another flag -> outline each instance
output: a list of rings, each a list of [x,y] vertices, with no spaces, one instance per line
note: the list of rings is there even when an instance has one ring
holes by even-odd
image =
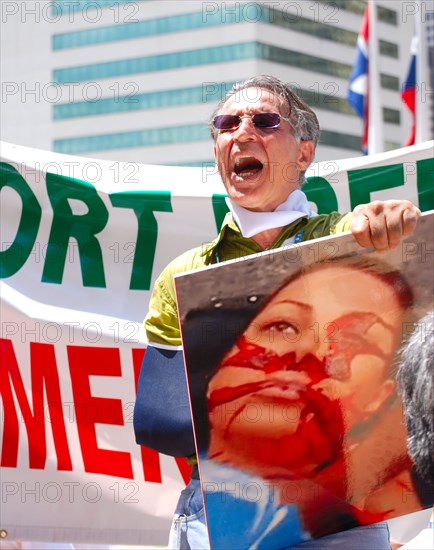
[[[369,72],[368,51],[369,29],[369,9],[367,4],[365,11],[361,28],[358,36],[356,57],[350,78],[349,85],[349,89],[347,95],[347,100],[363,122],[363,133],[361,145],[362,153],[368,154],[368,126],[369,122],[368,118],[368,76]]]
[[[416,61],[418,46],[418,39],[417,35],[414,35],[411,44],[411,59],[409,69],[401,91],[401,95],[402,101],[406,104],[412,115],[412,123],[410,133],[405,144],[405,146],[413,145],[415,143],[416,123]]]

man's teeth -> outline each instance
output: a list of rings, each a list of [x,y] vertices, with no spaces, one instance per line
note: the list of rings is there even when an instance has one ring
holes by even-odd
[[[250,155],[244,155],[237,157],[235,160],[235,166],[238,167],[242,164],[242,160],[243,161],[246,159],[250,160],[250,161],[255,163],[259,162],[259,161]]]
[[[242,156],[238,156],[235,160],[235,165],[238,166],[240,164],[241,160],[253,158],[249,155],[240,155]]]
[[[258,170],[262,168],[262,163],[257,159],[249,154],[244,155],[237,156],[234,162],[234,170],[238,176],[245,177],[252,176],[256,174]]]

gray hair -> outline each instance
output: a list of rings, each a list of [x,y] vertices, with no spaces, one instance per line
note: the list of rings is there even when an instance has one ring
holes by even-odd
[[[434,415],[433,411],[434,403],[434,311],[431,311],[421,319],[402,353],[402,360],[397,375],[398,384],[403,397],[404,415],[408,432],[408,450],[418,472],[429,485],[434,489]]]

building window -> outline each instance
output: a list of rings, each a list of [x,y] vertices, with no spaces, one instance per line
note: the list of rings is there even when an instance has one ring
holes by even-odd
[[[397,59],[398,59],[399,53],[398,46],[396,43],[392,43],[384,40],[379,40],[379,48],[380,54]]]
[[[79,12],[85,13],[106,8],[118,9],[120,4],[132,4],[133,12],[135,2],[144,0],[53,0],[51,3],[51,11],[52,15],[57,17]],[[125,16],[127,12],[123,12]]]
[[[357,14],[363,15],[366,7],[366,1],[362,0],[316,0],[323,4],[327,4],[331,7],[335,6],[339,9],[350,11]],[[398,22],[398,13],[394,10],[377,5],[377,16],[378,20],[391,25],[397,26]]]
[[[86,136],[54,140],[53,150],[60,153],[75,154],[90,152],[141,147],[149,147],[180,143],[210,140],[208,127],[205,123],[172,127],[155,128],[139,131],[134,131],[101,135]],[[358,151],[360,147],[360,137],[324,130],[322,130],[320,144]]]
[[[366,3],[362,0],[317,0],[323,4],[327,4],[331,7],[335,6],[339,9],[350,11],[357,14],[363,14],[366,6]]]
[[[340,28],[320,22],[298,16],[291,19],[284,13],[274,8],[270,8],[268,17],[271,24],[303,33],[308,34],[317,38],[323,39],[352,46],[355,46],[357,42],[357,34],[356,32]]]
[[[351,66],[347,64],[341,63],[299,52],[288,50],[275,46],[259,43],[257,43],[257,56],[261,59],[272,61],[286,65],[298,67],[310,71],[318,72],[322,74],[339,77],[346,79],[350,77]]]
[[[322,130],[320,140],[320,145],[326,145],[335,147],[339,148],[352,150],[360,152],[361,146],[361,138],[357,136],[325,130]]]
[[[127,23],[119,23],[115,25],[57,34],[52,37],[52,50],[57,50],[152,36],[169,33],[186,31],[222,25],[260,22],[278,26],[346,45],[355,46],[357,39],[357,33],[353,31],[342,29],[332,25],[298,16],[291,18],[288,14],[268,6],[252,2],[245,5],[238,3],[234,4],[234,10],[228,10],[223,12],[224,8],[207,13],[201,11]],[[244,9],[247,5],[250,9]],[[251,8],[256,8],[255,12]]]
[[[53,106],[53,120],[60,120],[91,116],[95,116],[125,112],[164,108],[199,103],[217,102],[236,84],[233,82],[213,83],[209,87],[206,82],[201,86],[128,95],[104,98],[94,101],[69,102]],[[349,115],[356,116],[346,99],[336,95],[336,88],[332,85],[328,93],[323,93],[316,89],[295,89],[296,93],[306,101],[311,106],[328,111],[337,112]]]
[[[400,89],[400,85],[399,78],[391,75],[381,73],[380,76],[380,83],[381,87],[387,89],[395,91],[399,91]]]
[[[80,82],[158,71],[162,71],[223,62],[256,58],[257,43],[253,42],[178,52],[145,57],[121,60],[55,70],[53,72],[53,78],[56,83],[61,84],[69,82]]]
[[[399,125],[400,123],[400,111],[393,109],[384,107],[383,110],[383,121],[389,123]]]
[[[110,42],[153,36],[161,34],[192,30],[205,27],[226,24],[236,22],[234,11],[225,16],[225,21],[222,20],[221,13],[217,11],[206,15],[200,11],[192,13],[182,14],[171,16],[128,23],[124,23],[98,28],[59,34],[53,36],[52,46],[54,50],[85,46]]]
[[[58,120],[81,117],[103,115],[124,112],[162,108],[199,103],[216,102],[220,100],[229,89],[231,89],[235,82],[219,83],[212,82],[209,87],[205,81],[201,86],[177,89],[126,95],[118,95],[93,101],[84,101],[59,104],[53,106],[53,119]]]
[[[164,166],[169,166],[190,167],[211,168],[215,168],[216,164],[214,159],[209,159],[211,160],[202,160],[196,161],[182,162],[164,163]]]
[[[312,107],[328,111],[337,112],[353,116],[357,116],[346,99],[335,95],[333,86],[332,85],[330,93],[324,93],[314,90],[299,89],[295,90],[298,95]]]
[[[387,23],[391,25],[397,26],[398,22],[398,15],[396,11],[378,5],[377,8],[377,16],[379,20],[385,23]]]
[[[82,82],[149,72],[168,70],[188,67],[258,58],[325,74],[348,79],[351,69],[350,65],[337,62],[290,50],[255,42],[244,43],[164,54],[152,56],[114,61],[82,66],[53,70],[53,80],[58,84]]]
[[[384,149],[387,153],[387,151],[395,150],[404,146],[400,143],[389,141],[385,141],[384,144]]]
[[[202,141],[209,139],[209,130],[206,124],[195,124],[174,127],[154,128],[141,131],[134,131],[100,135],[86,136],[54,140],[53,146],[53,150],[57,152],[75,154],[94,151],[121,149],[139,147],[150,147],[160,145],[165,145],[175,143]]]

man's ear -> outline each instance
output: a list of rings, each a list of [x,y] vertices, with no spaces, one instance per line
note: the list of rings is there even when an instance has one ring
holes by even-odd
[[[306,171],[308,167],[309,167],[313,160],[314,154],[314,143],[310,139],[305,141],[301,141],[299,145],[297,161],[297,166],[300,171]]]

